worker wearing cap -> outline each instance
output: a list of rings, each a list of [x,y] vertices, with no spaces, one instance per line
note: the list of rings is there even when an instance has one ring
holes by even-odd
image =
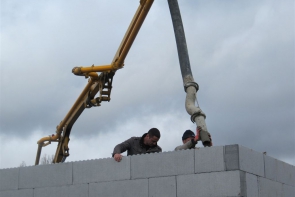
[[[194,132],[190,130],[186,130],[183,134],[182,139],[183,145],[178,146],[175,148],[175,152],[177,150],[182,150],[195,148],[195,147],[199,140],[200,133],[202,130],[202,128],[198,126],[197,129],[197,137]],[[211,145],[212,147],[212,142],[210,134],[209,135],[211,141]]]

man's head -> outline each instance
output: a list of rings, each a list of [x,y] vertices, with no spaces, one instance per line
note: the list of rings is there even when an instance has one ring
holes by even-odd
[[[148,132],[144,139],[144,144],[149,146],[153,146],[157,145],[157,143],[160,138],[160,131],[156,128],[151,128]]]
[[[194,132],[190,130],[186,130],[183,135],[182,138],[183,144],[184,144],[192,139],[196,138],[195,137],[195,136]]]

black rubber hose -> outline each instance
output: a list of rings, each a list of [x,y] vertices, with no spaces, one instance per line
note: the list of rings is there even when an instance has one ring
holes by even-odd
[[[182,78],[185,79],[188,75],[192,76],[192,75],[189,58],[187,46],[185,36],[182,20],[179,7],[178,2],[177,0],[168,0],[169,7],[173,24],[176,41],[179,59],[180,66],[182,75]]]

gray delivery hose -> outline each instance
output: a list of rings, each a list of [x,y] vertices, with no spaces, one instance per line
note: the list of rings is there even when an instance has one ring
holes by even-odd
[[[206,125],[205,120],[206,116],[199,107],[200,106],[195,107],[196,95],[197,90],[198,92],[199,86],[194,80],[191,70],[188,52],[185,36],[184,30],[183,26],[180,12],[178,2],[177,0],[168,0],[169,7],[171,15],[174,30],[176,41],[181,71],[184,87],[187,94],[186,99],[185,106],[187,111],[191,116],[191,120],[197,124],[197,125],[202,127],[202,131],[200,135],[200,138],[204,146],[210,146],[210,140],[208,131]]]

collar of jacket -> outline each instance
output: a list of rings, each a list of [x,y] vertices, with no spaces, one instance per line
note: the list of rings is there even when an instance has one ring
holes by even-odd
[[[144,138],[146,137],[147,133],[143,134],[140,140],[140,146],[142,147],[146,147],[144,148],[148,147],[144,144]]]

